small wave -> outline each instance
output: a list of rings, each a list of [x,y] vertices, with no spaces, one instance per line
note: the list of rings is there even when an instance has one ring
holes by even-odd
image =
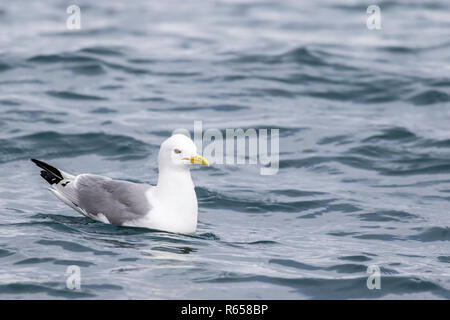
[[[363,169],[370,169],[375,168],[374,161],[360,157],[352,156],[313,156],[309,157],[294,159],[289,159],[280,161],[280,169],[289,168],[311,168],[316,166],[320,164],[336,162],[352,167]]]
[[[0,62],[0,72],[4,72],[9,70],[14,68],[10,65],[5,63]]]
[[[406,128],[398,127],[394,127],[392,128],[388,128],[384,130],[383,130],[381,134],[374,135],[369,137],[362,140],[363,143],[370,142],[378,141],[382,140],[386,140],[390,141],[395,140],[405,142],[412,141],[417,139],[417,136]]]
[[[359,2],[351,2],[347,3],[336,3],[331,5],[331,7],[339,9],[344,11],[345,12],[354,11],[361,12],[366,10],[367,9],[367,5],[365,6]],[[389,10],[399,5],[396,1],[392,1],[386,0],[382,2],[382,9],[385,10]]]
[[[105,85],[100,87],[99,86],[99,90],[109,90],[107,91],[112,90],[112,91],[115,90],[122,89],[125,87],[122,85]]]
[[[44,158],[53,157],[66,157],[77,156],[85,154],[96,154],[111,159],[122,161],[134,159],[141,159],[147,157],[155,147],[130,137],[121,135],[112,135],[104,133],[64,134],[51,131],[7,139],[0,139],[0,144],[2,152],[0,155],[0,163],[26,159],[32,156]]]
[[[274,245],[279,244],[278,242],[270,240],[257,240],[259,241],[255,241],[246,243],[246,244],[251,245]]]
[[[253,200],[251,199],[234,197],[220,193],[216,191],[212,191],[201,187],[197,187],[198,193],[199,203],[201,203],[202,207],[218,209],[216,208],[224,208],[231,210],[242,212],[256,213],[259,212],[299,212],[303,210],[325,207],[335,199],[316,200],[294,201],[273,201],[261,199],[257,200]]]
[[[9,106],[17,106],[21,105],[20,103],[14,100],[6,99],[1,99],[0,101],[0,105]]]
[[[357,235],[353,237],[355,238],[367,240],[374,240],[387,241],[402,240],[401,238],[395,235],[389,234],[364,234],[360,235]]]
[[[96,101],[103,100],[107,100],[107,98],[93,95],[82,94],[69,91],[55,91],[51,90],[53,91],[47,91],[46,93],[50,96],[62,99],[71,100],[98,100]]]
[[[28,259],[21,260],[17,262],[14,263],[14,265],[31,265],[43,263],[51,262],[55,260],[54,258],[26,258]]]
[[[435,80],[437,79],[431,79],[429,83],[430,86],[437,87],[450,87],[450,80],[448,79],[441,79]]]
[[[276,264],[283,266],[297,269],[302,270],[319,270],[323,268],[319,267],[299,262],[294,260],[288,259],[271,259],[267,262],[271,263]]]
[[[336,136],[331,136],[322,138],[316,142],[318,143],[316,144],[321,145],[334,144],[339,145],[346,144],[351,142],[351,138],[349,136],[345,135],[340,135]]]
[[[410,239],[417,240],[424,242],[439,241],[450,241],[450,228],[448,227],[430,227],[432,228],[428,228],[421,232],[415,235],[409,237]]]
[[[127,61],[131,63],[140,64],[155,64],[156,62],[155,60],[151,59],[146,59],[139,58],[135,59],[128,59]]]
[[[108,284],[88,284],[83,286],[83,289],[87,289],[89,291],[93,291],[93,292],[101,290],[123,290],[123,287],[118,285]]]
[[[210,110],[220,112],[228,112],[239,111],[247,109],[250,107],[235,105],[227,105],[223,104],[223,105],[218,104],[220,105],[202,106],[184,106],[168,108],[166,107],[160,109],[154,108],[152,108],[148,109],[152,111],[171,112],[183,112],[203,110]],[[162,99],[152,99],[152,101],[160,102],[166,100]]]
[[[199,238],[207,240],[220,240],[220,237],[214,234],[215,233],[208,232],[210,233],[203,233],[198,235]]]
[[[336,231],[334,232],[330,232],[326,234],[329,235],[339,237],[343,237],[357,235],[359,234],[356,232],[350,232],[340,231]]]
[[[100,63],[102,60],[95,58],[81,55],[65,53],[60,54],[40,55],[36,55],[27,59],[28,62],[39,64],[62,63],[76,64],[77,63]]]
[[[349,263],[345,264],[339,264],[331,266],[326,268],[326,270],[338,272],[336,273],[350,273],[348,274],[357,273],[362,273],[366,272],[367,268],[367,266],[359,264]]]
[[[56,118],[58,117],[68,115],[64,112],[47,112],[35,110],[22,110],[14,109],[12,110],[5,111],[5,114],[12,115],[12,117],[4,118],[4,120],[11,121],[30,123],[42,122],[50,124],[59,124],[65,122]]]
[[[15,253],[5,249],[0,249],[0,258],[4,258],[6,257],[14,254]]]
[[[61,260],[49,257],[40,258],[32,257],[34,258],[29,258],[18,261],[13,264],[16,265],[32,265],[44,263],[52,263],[56,265],[62,265],[66,266],[75,265],[85,268],[96,265],[96,264],[88,261],[76,260]]]
[[[449,102],[450,100],[450,95],[444,92],[437,90],[429,90],[425,91],[415,95],[409,99],[413,104],[422,106],[423,105],[428,105],[432,104]]]
[[[329,204],[324,204],[323,209],[317,211],[313,213],[309,213],[296,217],[299,219],[312,219],[327,213],[334,212],[338,212],[349,213],[356,212],[361,210],[360,208],[352,204],[348,203],[327,203]]]
[[[389,211],[379,211],[367,213],[360,214],[359,216],[362,221],[386,222],[408,222],[420,220],[422,219],[419,216],[402,211],[391,210]]]
[[[350,256],[342,256],[337,258],[341,260],[346,260],[358,262],[366,262],[371,260],[372,259],[364,255],[354,255]]]
[[[35,221],[31,222],[25,222],[9,224],[9,226],[13,227],[22,228],[35,228],[33,227],[49,228],[56,231],[63,233],[71,234],[78,233],[78,231],[77,230],[66,225],[58,222],[48,221]]]
[[[142,102],[167,102],[168,100],[164,98],[160,97],[142,97],[140,98],[136,98],[132,99],[133,101]]]
[[[199,282],[211,282],[224,284],[250,283],[254,286],[259,283],[289,287],[312,298],[327,299],[334,299],[337,297],[344,299],[379,298],[389,294],[401,294],[399,295],[430,292],[436,296],[448,299],[450,296],[450,292],[438,284],[427,280],[412,276],[406,277],[385,275],[382,279],[383,283],[383,290],[367,290],[367,276],[351,278],[312,278],[308,277],[302,278],[285,278],[261,275],[249,275],[233,273],[224,273],[221,276],[206,280],[196,280]]]
[[[40,240],[36,241],[36,243],[44,246],[58,246],[65,250],[72,252],[90,252],[94,254],[95,255],[116,255],[118,254],[110,251],[98,250],[97,250],[87,247],[75,242],[70,241],[56,240],[48,240],[42,239],[44,240]]]
[[[92,293],[82,292],[58,288],[59,284],[51,283],[47,283],[42,283],[37,284],[33,283],[15,283],[0,285],[0,295],[17,295],[19,294],[25,297],[33,294],[37,294],[41,293],[46,294],[49,296],[65,298],[91,298],[96,296]]]
[[[316,66],[322,66],[327,64],[321,56],[324,54],[320,51],[311,49],[304,47],[301,47],[288,51],[284,53],[271,55],[243,55],[239,57],[229,60],[225,61],[229,63],[248,64],[253,64],[258,63],[272,65],[276,64],[291,63],[302,64]]]
[[[181,254],[189,254],[192,252],[196,252],[199,250],[198,249],[190,247],[186,247],[170,246],[155,246],[151,248],[151,250],[167,252]]]
[[[238,105],[224,104],[220,104],[216,105],[212,105],[205,108],[220,112],[226,112],[239,111],[249,109],[249,107],[247,106]]]
[[[292,189],[284,189],[280,190],[271,190],[272,193],[281,195],[294,198],[301,197],[317,196],[326,194],[323,192],[311,191],[307,191]]]
[[[97,76],[106,73],[105,68],[98,64],[85,64],[87,65],[74,66],[67,68],[70,70],[75,74],[89,76]]]
[[[356,88],[348,90],[330,89],[325,91],[319,90],[308,90],[304,93],[312,97],[336,101],[352,101],[360,103],[381,103],[394,101],[399,99],[399,96],[393,92],[389,92],[389,89],[385,88],[377,88],[375,86],[364,88]]]
[[[55,259],[53,263],[56,265],[63,265],[65,266],[76,265],[80,267],[86,268],[91,266],[95,266],[96,264],[91,262],[79,260],[63,260]]]
[[[64,65],[75,73],[83,75],[100,75],[106,72],[106,68],[114,70],[121,71],[134,75],[146,74],[151,73],[146,69],[133,67],[120,63],[106,60],[101,56],[109,56],[106,54],[100,54],[101,50],[90,50],[97,52],[94,57],[90,55],[87,55],[87,51],[74,52],[45,55],[36,55],[27,59],[27,63],[38,64],[55,64],[60,63]]]
[[[349,274],[360,273],[366,273],[367,269],[367,265],[351,263],[347,263],[339,264],[328,266],[317,266],[306,264],[296,261],[289,259],[271,259],[268,263],[275,263],[286,267],[293,268],[301,270],[312,270],[314,271],[319,270],[334,271],[337,273],[345,273]],[[364,256],[353,256],[349,257],[343,257],[346,259],[339,259],[344,260],[348,260],[360,262],[370,261],[371,259]],[[379,270],[384,274],[397,274],[399,273],[395,270],[383,267]]]
[[[379,48],[380,50],[385,51],[388,53],[399,54],[415,54],[419,52],[421,50],[420,49],[416,47],[412,47],[396,45],[393,45],[389,46],[384,46]]]
[[[112,69],[125,72],[126,73],[133,75],[140,75],[151,74],[151,72],[149,70],[145,69],[132,67],[118,63],[107,62],[103,62],[104,65]]]
[[[121,49],[117,47],[101,46],[94,46],[90,47],[87,47],[80,50],[79,51],[79,52],[97,55],[106,56],[123,56],[122,50]]]
[[[112,25],[102,27],[85,29],[85,28],[81,29],[76,32],[68,32],[64,31],[60,32],[51,32],[41,33],[42,36],[58,38],[72,37],[75,38],[86,38],[102,36],[115,35],[123,36],[124,28],[119,28]]]
[[[116,113],[117,111],[113,109],[104,107],[98,107],[100,108],[96,108],[89,112],[96,114],[101,114]]]

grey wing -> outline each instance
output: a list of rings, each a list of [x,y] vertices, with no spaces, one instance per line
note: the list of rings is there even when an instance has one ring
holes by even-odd
[[[57,186],[57,190],[72,202],[78,208],[92,218],[98,220],[102,220],[101,214],[107,219],[109,223],[116,225],[121,225],[125,222],[143,217],[150,211],[151,207],[146,197],[146,193],[151,187],[151,185],[134,183],[120,180],[115,180],[102,176],[87,174],[83,174],[76,177],[71,183],[64,185],[64,181]]]

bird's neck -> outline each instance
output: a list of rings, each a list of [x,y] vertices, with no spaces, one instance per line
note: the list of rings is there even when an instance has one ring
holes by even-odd
[[[184,168],[176,170],[166,170],[168,169],[159,170],[158,182],[156,188],[158,189],[158,193],[165,193],[170,194],[177,193],[189,190],[194,188],[194,184],[193,184],[189,168]]]

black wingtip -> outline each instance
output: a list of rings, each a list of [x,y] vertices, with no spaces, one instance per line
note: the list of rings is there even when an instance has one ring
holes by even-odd
[[[42,178],[44,178],[50,185],[54,184],[58,184],[61,180],[57,178],[52,174],[46,171],[42,170],[40,174]]]
[[[63,178],[61,172],[56,168],[46,163],[36,159],[32,158],[29,159],[39,167],[45,170],[41,172],[41,176],[51,184],[55,183],[59,183]],[[45,174],[42,173],[46,172],[45,173]]]

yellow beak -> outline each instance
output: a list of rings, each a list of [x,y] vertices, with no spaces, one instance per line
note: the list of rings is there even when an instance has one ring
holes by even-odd
[[[203,157],[199,155],[194,156],[196,157],[192,157],[189,159],[192,164],[199,164],[209,166],[209,164],[207,160]]]

